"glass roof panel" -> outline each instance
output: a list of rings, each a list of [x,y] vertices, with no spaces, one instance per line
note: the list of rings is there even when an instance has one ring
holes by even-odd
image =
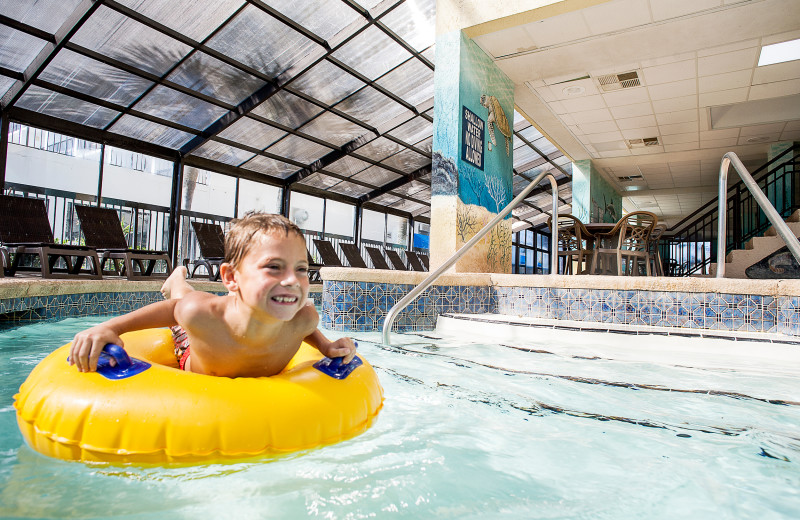
[[[379,161],[403,149],[403,146],[385,137],[380,137],[355,150],[355,153],[376,161]]]
[[[383,12],[390,7],[391,3],[384,0],[356,0],[356,3],[369,11],[372,16],[375,16]]]
[[[0,14],[47,32],[51,34],[55,34],[63,21],[72,13],[82,0],[11,0],[0,2]]]
[[[92,16],[71,39],[71,42],[146,71],[161,76],[171,68],[183,57],[190,52],[191,48],[176,40],[160,32],[150,28],[104,6],[100,6]]]
[[[435,44],[428,49],[420,54],[424,57],[430,61],[430,62],[435,64]]]
[[[40,75],[39,79],[113,103],[128,107],[154,84],[150,81],[84,56],[67,49],[62,49]]]
[[[406,150],[392,156],[382,161],[384,165],[395,168],[407,173],[410,173],[423,167],[431,165],[431,159],[415,152],[412,150],[406,149]]]
[[[40,113],[97,128],[103,128],[117,116],[119,112],[42,88],[35,86],[30,86],[16,104],[16,106]]]
[[[373,166],[365,170],[352,177],[355,180],[369,184],[376,187],[379,187],[400,178],[402,176],[378,166]]]
[[[15,80],[11,78],[4,76],[0,76],[0,98],[2,98],[14,84]]]
[[[288,158],[297,162],[308,165],[314,162],[328,153],[332,151],[331,149],[300,137],[292,135],[289,135],[265,151],[272,154]]]
[[[126,136],[143,141],[174,149],[178,149],[195,137],[193,134],[188,133],[130,115],[123,115],[110,129],[111,132]]]
[[[415,117],[415,118],[395,129],[388,132],[388,134],[401,140],[407,143],[415,143],[432,136],[433,132],[432,123],[423,117]]]
[[[391,208],[399,210],[408,212],[412,212],[423,209],[427,210],[427,206],[421,204],[407,199],[401,199],[395,203],[390,205]]]
[[[409,181],[409,182],[398,187],[392,190],[393,193],[404,196],[410,196],[414,195],[428,187],[428,186],[422,183],[415,181]]]
[[[400,45],[375,26],[371,26],[351,40],[333,54],[333,56],[371,80],[375,79],[407,60],[411,55]]]
[[[433,138],[431,136],[422,141],[418,142],[419,143],[414,143],[414,146],[419,149],[428,153],[432,153],[432,142]]]
[[[323,109],[299,97],[282,90],[281,90],[255,108],[252,112],[255,115],[261,116],[293,129],[297,129],[322,111]]]
[[[339,1],[319,0],[305,0],[297,2],[291,2],[284,0],[268,0],[266,3],[289,18],[327,41],[331,39],[355,21],[359,19],[367,21],[353,9],[347,7]]]
[[[301,58],[313,52],[322,55],[324,49],[262,10],[252,5],[249,5],[207,42],[208,47],[218,51],[273,78],[285,71]]]
[[[150,92],[140,101],[134,105],[135,109],[153,116],[199,130],[204,129],[228,112],[223,108],[211,104],[170,88],[159,85]]]
[[[231,165],[237,166],[255,156],[253,153],[221,143],[213,141],[207,141],[202,145],[190,154]]]
[[[341,180],[335,177],[317,172],[298,182],[298,184],[322,189],[326,189],[339,183]]]
[[[171,0],[167,2],[160,0],[117,0],[122,4],[169,28],[174,30],[196,41],[201,42],[244,4],[244,0],[215,0],[211,2],[199,2],[195,0]]]
[[[363,186],[349,182],[343,181],[327,189],[332,192],[351,197],[358,197],[371,192],[374,188]]]
[[[371,202],[377,204],[381,205],[388,206],[400,200],[400,197],[397,196],[390,193],[385,193],[371,200]]]
[[[325,59],[319,63],[291,83],[291,88],[308,95],[328,105],[332,105],[366,85],[354,76],[345,72],[340,68]]]
[[[543,137],[532,143],[536,148],[538,148],[540,152],[548,156],[560,151],[552,144],[545,138]]]
[[[266,84],[263,80],[257,78],[202,52],[195,52],[189,57],[174,71],[166,79],[212,97],[228,104],[237,105],[261,88]]]
[[[45,46],[45,41],[3,25],[0,25],[0,66],[19,72],[23,72]]]
[[[365,87],[344,100],[334,107],[361,121],[371,126],[376,127],[404,113],[409,111],[401,105],[395,102],[372,87]]]
[[[379,79],[376,83],[388,90],[410,104],[416,107],[432,99],[434,94],[433,71],[415,57]]]
[[[542,137],[542,134],[532,125],[528,124],[528,127],[521,130],[514,130],[519,133],[521,137],[525,138],[528,142],[533,142]],[[527,121],[524,122],[527,123]]]
[[[370,163],[360,160],[350,156],[346,156],[325,167],[325,170],[347,177],[349,177],[371,166]]]
[[[325,112],[308,123],[299,129],[300,131],[334,145],[338,147],[350,142],[368,132],[368,130],[330,112]]]
[[[283,179],[294,173],[298,170],[298,167],[278,160],[263,156],[258,155],[240,167],[265,174],[269,176]]]
[[[274,143],[286,135],[284,131],[247,117],[242,117],[219,134],[220,137],[255,148],[262,150]]]
[[[394,9],[381,19],[385,25],[418,51],[422,51],[435,43],[436,0],[406,0],[403,4]]]

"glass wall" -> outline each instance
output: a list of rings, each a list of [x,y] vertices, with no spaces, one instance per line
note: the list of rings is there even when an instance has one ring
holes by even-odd
[[[273,213],[281,213],[281,205],[282,189],[276,186],[255,182],[245,179],[239,179],[238,206],[238,212],[237,216],[242,216],[248,211],[255,211]]]
[[[512,272],[519,274],[550,274],[550,234],[539,230],[527,229],[513,234],[512,250],[513,260]]]

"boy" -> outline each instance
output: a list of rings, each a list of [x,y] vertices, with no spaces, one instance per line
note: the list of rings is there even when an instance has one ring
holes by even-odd
[[[181,355],[181,368],[195,373],[231,377],[250,377],[269,376],[279,373],[296,353],[302,341],[306,341],[328,357],[343,357],[346,364],[355,357],[355,343],[349,338],[342,338],[333,342],[327,340],[317,328],[319,317],[313,305],[307,301],[309,287],[307,253],[302,233],[296,225],[283,216],[251,212],[237,222],[226,236],[225,261],[220,267],[220,279],[229,292],[225,297],[194,290],[186,281],[186,267],[176,268],[161,288],[166,299],[121,316],[117,317],[75,335],[70,353],[70,362],[83,372],[94,371],[101,351],[108,342],[123,346],[120,334],[139,329],[180,325],[185,332],[184,338],[176,338],[176,349],[188,346],[179,344],[186,341],[191,345]]]

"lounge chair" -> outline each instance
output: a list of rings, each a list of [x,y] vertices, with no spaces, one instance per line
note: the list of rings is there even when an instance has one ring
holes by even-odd
[[[344,267],[336,252],[333,246],[329,241],[314,239],[313,241],[323,261],[323,266],[340,267]]]
[[[166,251],[160,251],[133,249],[129,248],[116,210],[109,208],[76,205],[75,210],[81,224],[81,228],[87,245],[94,247],[98,252],[101,263],[101,273],[119,276],[125,276],[129,280],[146,280],[156,278],[166,278],[172,270],[171,261]],[[165,262],[166,273],[155,272],[154,268],[159,261]]]
[[[428,255],[421,253],[416,253],[418,257],[422,263],[427,272],[430,268]]]
[[[409,266],[412,270],[422,272],[426,271],[420,259],[415,252],[411,251],[410,249],[405,252],[408,260]]]
[[[308,278],[311,283],[321,283],[322,279],[321,281],[319,270],[324,265],[316,263],[311,254],[307,248],[308,270]]]
[[[374,267],[377,269],[390,270],[391,268],[387,263],[382,253],[378,249],[371,247],[364,247],[370,257]]]
[[[6,274],[13,277],[18,270],[30,270],[20,266],[22,258],[37,255],[41,264],[39,268],[43,278],[78,278],[101,279],[100,261],[94,247],[55,243],[44,200],[40,199],[0,195],[0,238],[10,257],[4,258],[6,262]],[[65,270],[55,268],[60,257],[66,265]],[[86,269],[82,269],[87,259]]]
[[[225,252],[224,235],[222,228],[217,224],[192,221],[191,224],[199,245],[200,251],[200,258],[194,260],[192,270],[190,276],[193,277],[199,267],[204,267],[208,274],[209,281],[219,281],[220,276],[219,267],[224,261]]]
[[[344,243],[340,243],[340,247],[341,247],[344,254],[351,267],[362,268],[368,268],[368,267],[362,256],[358,247],[356,244]]]
[[[385,250],[387,257],[393,266],[395,270],[407,271],[408,269],[399,254],[395,251],[390,249]]]

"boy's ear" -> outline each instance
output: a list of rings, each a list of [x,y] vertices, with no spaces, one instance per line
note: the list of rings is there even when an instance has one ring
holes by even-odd
[[[238,282],[235,278],[235,269],[229,263],[225,262],[220,265],[219,271],[220,275],[220,279],[225,287],[231,292],[235,292],[238,291]]]

